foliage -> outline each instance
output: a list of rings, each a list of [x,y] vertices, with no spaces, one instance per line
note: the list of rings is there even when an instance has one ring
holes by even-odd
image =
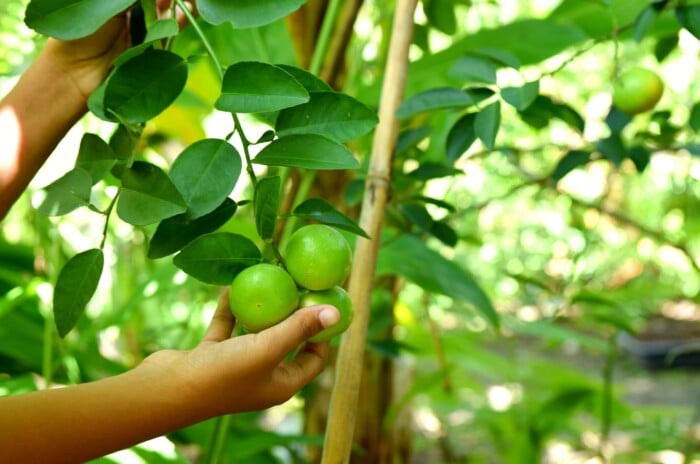
[[[694,80],[700,25],[700,1],[637,1],[477,2],[423,0],[418,8],[406,96],[398,112],[400,131],[392,165],[391,193],[380,250],[368,345],[374,353],[413,364],[417,377],[383,417],[388,431],[402,410],[410,409],[417,428],[414,454],[426,454],[434,462],[565,462],[597,456],[617,462],[650,462],[663,449],[691,456],[694,449],[682,437],[695,417],[689,409],[630,401],[627,376],[645,376],[616,345],[618,333],[641,331],[648,317],[680,303],[696,303],[700,286],[697,229],[700,90]],[[301,65],[291,45],[295,38],[285,22],[303,1],[257,1],[247,9],[225,2],[201,1],[196,25],[179,32],[171,20],[155,20],[152,2],[141,1],[145,32],[142,41],[124,54],[90,100],[83,138],[69,148],[76,163],[33,195],[33,206],[19,204],[4,225],[0,251],[0,368],[3,391],[16,393],[36,388],[28,373],[40,374],[46,383],[86,381],[125,370],[160,347],[187,348],[196,342],[212,309],[213,285],[227,285],[245,266],[278,258],[278,247],[300,221],[319,221],[356,236],[367,236],[355,221],[367,169],[393,5],[365,1],[345,55],[342,79],[326,82]],[[223,462],[304,462],[303,446],[321,444],[322,436],[282,433],[286,423],[271,424],[275,414],[235,415],[222,433],[211,420],[167,437],[180,450],[162,462],[183,462],[188,443],[209,456],[212,436],[224,433]],[[27,24],[40,33],[67,38],[85,35],[132,1],[108,6],[84,1],[80,9],[65,11],[49,1],[7,2],[16,11],[27,6]],[[666,83],[662,99],[655,109],[630,118],[611,105],[613,84],[623,70],[641,65],[657,71]],[[341,202],[308,194],[316,175],[330,175],[343,193]],[[386,295],[379,284],[388,277],[400,278],[396,298]],[[288,184],[299,187],[287,205]]]

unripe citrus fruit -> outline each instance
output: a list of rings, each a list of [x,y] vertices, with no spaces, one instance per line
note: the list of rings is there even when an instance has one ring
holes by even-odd
[[[292,234],[283,254],[287,270],[294,279],[300,286],[310,290],[324,290],[341,284],[347,277],[350,271],[352,258],[352,252],[348,243],[340,232],[333,228],[322,224],[314,224],[302,227]]]
[[[619,110],[630,115],[635,115],[650,110],[655,107],[662,95],[663,91],[663,82],[659,76],[653,71],[640,67],[636,67],[628,70],[620,75],[614,84],[613,91],[613,103]]]
[[[257,332],[280,322],[290,315],[297,308],[298,298],[298,290],[294,281],[286,271],[278,266],[266,263],[260,263],[249,267],[240,272],[234,279],[230,287],[229,300],[231,310],[240,325],[248,332]]]
[[[342,287],[336,286],[326,290],[303,292],[300,301],[300,308],[322,304],[329,304],[336,307],[340,314],[340,318],[338,322],[330,327],[326,328],[309,339],[309,341],[317,343],[326,341],[343,332],[349,327],[354,315],[354,310],[351,298]]]

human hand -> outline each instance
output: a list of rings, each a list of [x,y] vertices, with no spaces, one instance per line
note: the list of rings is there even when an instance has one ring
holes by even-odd
[[[328,342],[313,343],[305,341],[322,330],[338,322],[340,315],[333,306],[321,305],[299,309],[284,321],[258,333],[231,337],[235,322],[229,307],[228,293],[224,292],[204,338],[198,346],[190,351],[163,350],[150,356],[136,369],[153,369],[161,371],[158,375],[165,375],[182,386],[182,395],[189,399],[186,403],[205,417],[209,417],[238,412],[264,409],[284,402],[317,376],[325,366],[328,354]],[[284,360],[295,348],[300,348],[291,359]]]

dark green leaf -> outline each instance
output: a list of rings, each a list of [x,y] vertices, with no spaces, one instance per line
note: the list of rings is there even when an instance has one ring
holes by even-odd
[[[415,169],[405,174],[408,178],[420,181],[424,181],[437,178],[453,176],[462,173],[462,171],[441,163],[431,163],[422,163]]]
[[[468,91],[450,87],[441,87],[427,90],[412,96],[404,101],[397,110],[396,115],[400,118],[407,118],[423,112],[449,108],[457,108],[461,109],[471,106],[479,101]]]
[[[691,110],[688,122],[692,130],[696,132],[700,132],[700,103],[696,102],[693,106]]]
[[[55,322],[60,337],[64,337],[75,325],[83,313],[87,304],[92,297],[97,287],[103,269],[104,259],[102,249],[91,249],[73,256],[64,266],[60,272],[54,289],[53,300],[53,306]]]
[[[577,112],[567,105],[555,102],[550,98],[542,95],[538,95],[530,106],[520,113],[522,120],[532,126],[539,129],[546,127],[552,119],[558,119],[562,121],[579,132],[583,133],[585,121]]]
[[[130,159],[138,144],[139,139],[136,135],[131,133],[126,127],[119,124],[109,140],[109,144],[118,160],[126,160]]]
[[[675,11],[679,24],[698,39],[700,39],[700,5],[685,5],[681,6],[678,6]]]
[[[476,117],[476,113],[468,113],[463,116],[453,125],[448,134],[446,142],[446,157],[448,162],[453,163],[469,150],[477,138],[476,132],[474,126],[474,122]]]
[[[330,204],[324,200],[319,198],[311,198],[296,206],[292,212],[294,216],[327,224],[350,232],[369,239],[369,235],[354,221],[336,209]]]
[[[606,123],[610,129],[612,133],[621,133],[623,129],[627,126],[632,119],[631,116],[621,111],[614,105],[612,105],[608,114],[606,118]]]
[[[654,48],[654,55],[656,59],[660,62],[664,60],[678,45],[679,38],[677,33],[670,36],[662,37],[658,39]]]
[[[228,197],[220,206],[210,213],[193,220],[186,214],[181,214],[161,221],[149,243],[148,258],[153,259],[162,258],[178,251],[199,236],[213,232],[226,223],[235,213],[238,205]]]
[[[64,175],[37,193],[34,200],[36,208],[43,214],[50,216],[57,216],[64,215],[82,206],[88,206],[90,201],[90,196],[92,185],[92,179],[89,173],[81,168],[75,168]]]
[[[457,245],[459,238],[455,230],[444,221],[434,221],[429,231],[431,235],[435,237],[447,246],[454,247]]]
[[[76,167],[82,168],[89,173],[92,179],[92,184],[96,184],[108,174],[117,161],[117,157],[112,148],[98,136],[90,133],[86,133],[82,137],[79,148],[79,152],[76,161]]]
[[[143,123],[158,115],[172,103],[182,91],[186,83],[188,70],[186,62],[179,56],[171,52],[164,50],[149,48],[141,54],[129,59],[116,68],[108,79],[104,92],[104,111],[109,116],[116,115],[122,121],[133,124]]]
[[[91,1],[85,0],[31,0],[27,6],[25,13],[25,22],[29,27],[42,34],[58,38],[62,40],[71,40],[85,37],[96,31],[107,21],[133,4],[134,0]]]
[[[299,82],[308,92],[325,91],[332,91],[332,88],[325,82],[313,74],[299,67],[282,64],[277,64],[277,66],[287,72]]]
[[[467,55],[459,58],[449,70],[449,76],[458,79],[468,82],[491,84],[495,84],[497,67],[490,59],[481,56],[471,55]]]
[[[422,232],[429,232],[431,229],[434,221],[424,205],[416,203],[400,203],[397,208],[409,222],[417,227]]]
[[[628,153],[628,157],[632,160],[638,172],[643,172],[647,166],[651,157],[651,153],[645,146],[637,145],[630,148]]]
[[[474,125],[475,132],[479,139],[481,139],[488,150],[494,149],[495,140],[500,127],[501,117],[501,109],[500,102],[497,101],[482,109],[476,115]]]
[[[430,25],[448,35],[454,34],[456,30],[456,19],[453,0],[423,0],[423,9]]]
[[[281,180],[279,176],[273,176],[261,179],[256,185],[254,197],[254,207],[256,228],[259,236],[266,241],[272,239],[275,229],[280,200],[280,194]]]
[[[557,182],[573,170],[585,164],[590,160],[591,154],[589,151],[577,150],[572,150],[562,157],[551,176],[553,181]]]
[[[469,49],[470,53],[486,57],[499,64],[516,69],[520,68],[520,61],[518,57],[512,53],[504,49],[488,47],[478,47]]]
[[[613,134],[608,137],[600,140],[595,143],[596,148],[600,151],[603,156],[612,162],[618,168],[627,155],[625,146],[623,141],[619,134]]]
[[[175,265],[189,275],[203,282],[216,285],[229,285],[237,273],[245,268],[261,261],[261,254],[256,245],[249,239],[241,235],[230,233],[215,233],[200,236],[184,247],[180,253],[175,256],[174,261]]]
[[[659,13],[653,6],[648,6],[641,11],[635,20],[634,25],[634,37],[637,42],[641,42],[641,41],[646,35],[651,26],[653,25],[657,18]]]
[[[517,87],[506,87],[501,90],[501,95],[504,100],[519,111],[522,111],[531,105],[539,93],[539,80],[526,82],[523,86]]]
[[[348,148],[339,143],[324,137],[312,134],[299,134],[280,138],[272,142],[259,152],[253,161],[256,164],[294,167],[319,170],[358,169],[360,165]]]
[[[135,225],[148,225],[187,211],[187,205],[178,190],[168,177],[160,168],[147,162],[137,161],[131,167],[125,170],[122,176],[122,187],[117,206],[117,215],[126,222]]]
[[[204,139],[196,142],[185,149],[176,159],[172,165],[170,172],[170,178],[181,194],[188,208],[188,212],[193,219],[214,211],[232,191],[239,177],[242,168],[242,164],[240,156],[234,147],[224,139]]]
[[[400,133],[395,148],[395,156],[401,155],[407,152],[411,148],[416,146],[420,142],[429,136],[432,132],[432,128],[428,126],[422,126],[405,130]]]
[[[377,268],[377,274],[399,274],[429,292],[436,293],[448,296],[456,300],[470,303],[495,327],[499,326],[499,316],[488,297],[475,280],[473,276],[457,264],[428,247],[423,241],[413,235],[402,235],[383,246],[380,251]]]
[[[322,135],[338,142],[344,142],[352,140],[369,132],[376,126],[378,119],[374,112],[354,98],[341,93],[331,92],[313,92],[307,103],[282,110],[276,121],[276,131],[280,137],[293,134],[313,134]]]
[[[235,113],[259,113],[270,112],[298,105],[309,101],[309,93],[297,80],[284,70],[276,66],[260,62],[247,61],[233,64],[226,70],[223,80],[221,94],[214,106],[220,110]]]
[[[307,0],[238,0],[234,1],[226,0],[197,0],[197,8],[200,14],[207,22],[217,25],[227,21],[237,28],[249,28],[256,27],[271,23],[288,15],[299,8]]]
[[[446,210],[452,212],[456,211],[456,208],[451,204],[443,200],[438,199],[424,196],[416,195],[418,196],[411,196],[409,199],[422,202],[433,205]]]

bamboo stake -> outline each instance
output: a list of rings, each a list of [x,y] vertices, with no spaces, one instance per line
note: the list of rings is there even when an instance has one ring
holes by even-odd
[[[398,122],[395,113],[403,98],[408,62],[408,53],[413,31],[413,18],[417,0],[398,0],[395,13],[379,110],[379,122],[375,135],[360,217],[360,226],[371,236],[371,240],[358,237],[353,262],[353,268],[349,283],[349,293],[355,306],[355,314],[353,322],[341,340],[337,361],[334,387],[331,398],[322,459],[322,464],[347,464],[350,459],[362,371],[369,316],[369,306],[375,271],[381,231],[390,184],[392,158],[398,134]]]

